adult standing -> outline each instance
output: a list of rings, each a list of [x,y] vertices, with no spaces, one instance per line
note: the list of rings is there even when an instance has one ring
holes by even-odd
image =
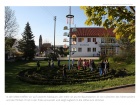
[[[102,74],[104,75],[105,74],[104,69],[105,67],[103,59],[101,62],[101,66]]]
[[[102,63],[101,61],[98,65],[99,73],[100,76],[102,76],[102,70],[101,63]]]
[[[95,67],[95,65],[94,60],[91,60],[91,69],[92,67],[91,71],[94,71]]]
[[[90,58],[89,63],[90,72],[91,71],[93,71],[92,64],[92,60]]]
[[[103,71],[104,69],[104,74],[106,74],[107,70],[107,64],[105,59],[103,63],[104,63],[104,68]]]
[[[60,58],[58,56],[58,67],[60,67]]]
[[[49,58],[48,63],[48,67],[50,67],[50,64],[51,62]]]
[[[40,63],[41,62],[37,61],[37,70],[40,70]]]
[[[109,71],[109,63],[107,58],[106,60],[106,69],[108,73]]]
[[[72,59],[72,70],[74,67],[74,59]]]
[[[54,68],[54,63],[52,59],[51,62],[51,67]]]
[[[64,64],[63,67],[63,77],[66,78],[66,64]]]
[[[77,63],[77,69],[80,70],[80,60],[78,60]]]
[[[84,59],[82,63],[83,69],[84,70],[86,70],[86,59]]]

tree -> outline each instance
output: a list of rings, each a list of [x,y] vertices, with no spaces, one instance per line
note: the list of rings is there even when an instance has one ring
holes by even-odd
[[[129,42],[135,42],[135,7],[133,6],[93,6],[95,7],[87,6],[82,6],[79,8],[83,9],[85,14],[86,14],[87,18],[87,20],[85,22],[86,25],[90,25],[94,24],[98,26],[102,26],[106,28],[114,28],[114,31],[112,31],[116,34],[116,38],[119,39],[123,37],[127,34],[127,38],[131,41]]]
[[[7,60],[8,56],[10,53],[11,48],[14,43],[15,40],[14,37],[17,33],[18,31],[18,23],[17,25],[15,14],[13,10],[11,10],[11,8],[6,6],[5,9],[5,27],[4,25],[5,33],[5,56]]]
[[[22,38],[19,42],[19,48],[18,46],[19,50],[19,51],[23,52],[23,57],[26,59],[24,60],[29,59],[30,60],[34,58],[35,52],[35,48],[36,48],[34,40],[34,37],[31,30],[30,23],[29,25],[28,21],[25,27],[25,29],[22,35]]]
[[[5,28],[4,26],[5,32],[5,37],[9,37],[7,38],[11,37],[10,38],[14,37],[17,33],[18,31],[18,27],[19,27],[16,21],[15,13],[10,7],[6,6],[5,9]]]
[[[90,25],[94,24],[98,26],[102,26],[106,28],[106,29],[111,28],[115,29],[113,31],[116,36],[116,40],[117,39],[121,49],[122,49],[123,55],[124,58],[132,58],[127,60],[129,60],[134,59],[135,53],[135,6],[93,6],[95,7],[89,6],[81,6],[80,8],[83,10],[87,17],[87,20],[85,22],[86,25]],[[131,50],[132,49],[134,50]],[[130,56],[131,54],[131,57]]]

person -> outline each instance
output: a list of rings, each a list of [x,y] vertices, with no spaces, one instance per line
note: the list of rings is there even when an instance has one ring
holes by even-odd
[[[80,70],[80,61],[78,59],[77,64],[77,70]]]
[[[60,58],[58,58],[58,67],[60,67]]]
[[[74,59],[72,59],[72,70],[74,67]]]
[[[102,75],[102,73],[101,62],[98,64],[99,74],[101,77]]]
[[[64,64],[63,67],[63,77],[66,78],[66,64]]]
[[[90,64],[89,60],[86,60],[86,68],[89,68],[89,62]]]
[[[105,74],[104,71],[104,61],[102,59],[101,64],[101,71],[103,75]]]
[[[79,62],[80,60],[80,67],[82,64],[82,59],[80,57]]]
[[[89,67],[91,71],[93,71],[92,68],[92,60],[90,58],[89,63]]]
[[[103,72],[103,60],[100,60],[102,61],[98,63],[99,75],[102,76]]]
[[[107,58],[106,60],[106,69],[108,73],[109,71],[109,63]]]
[[[93,71],[95,69],[95,65],[94,60],[91,60],[91,71]]]
[[[50,67],[50,58],[48,61],[48,67]]]
[[[83,63],[83,70],[86,70],[86,59],[84,59],[82,65]]]
[[[53,68],[54,67],[54,63],[52,59],[51,61],[51,67]]]
[[[106,74],[109,70],[109,63],[107,59],[105,59],[104,62],[104,73]]]
[[[40,70],[40,63],[41,62],[37,61],[37,70]]]

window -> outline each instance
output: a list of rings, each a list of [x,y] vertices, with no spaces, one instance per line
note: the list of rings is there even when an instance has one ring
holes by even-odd
[[[87,48],[87,52],[91,52],[91,48]]]
[[[78,38],[78,42],[82,42],[82,38]]]
[[[96,52],[96,48],[93,48],[93,52]]]
[[[78,52],[82,52],[82,48],[78,48]]]
[[[96,42],[96,38],[93,38],[93,42]]]
[[[116,43],[115,38],[111,38],[111,43]]]
[[[101,43],[116,43],[115,38],[107,37],[103,38],[101,38]]]
[[[73,38],[73,41],[76,41],[76,38]]]
[[[105,43],[105,39],[103,38],[101,38],[101,43]]]
[[[76,51],[76,48],[72,48],[72,51]]]
[[[91,42],[91,38],[87,38],[87,42]]]

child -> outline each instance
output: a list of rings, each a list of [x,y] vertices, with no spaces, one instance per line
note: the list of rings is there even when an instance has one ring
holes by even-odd
[[[40,63],[41,62],[37,61],[37,70],[40,70]]]

